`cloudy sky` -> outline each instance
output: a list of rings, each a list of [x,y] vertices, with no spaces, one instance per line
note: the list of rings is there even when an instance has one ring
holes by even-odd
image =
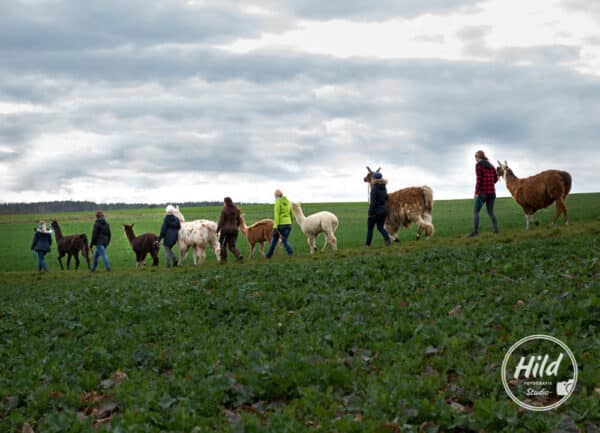
[[[366,199],[365,166],[381,167],[391,189],[428,183],[438,199],[472,197],[474,180],[473,152],[481,147],[494,159],[506,159],[518,175],[529,175],[547,168],[569,169],[574,178],[574,192],[600,191],[600,151],[600,5],[588,0],[405,0],[399,1],[345,0],[85,0],[0,0],[0,201],[80,200],[140,202],[218,200],[227,194],[240,202],[271,201],[274,188],[282,188],[290,198],[303,201],[358,201]],[[504,184],[498,194],[507,195]]]

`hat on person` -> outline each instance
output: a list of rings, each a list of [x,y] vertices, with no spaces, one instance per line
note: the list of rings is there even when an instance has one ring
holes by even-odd
[[[104,217],[104,215],[102,211],[97,211],[96,214],[96,218],[100,218]]]
[[[165,208],[167,214],[172,214],[174,213],[176,209],[173,205],[169,204],[168,206],[167,204],[166,210]]]
[[[382,179],[383,176],[382,175],[380,172],[377,172],[373,175],[374,179]]]

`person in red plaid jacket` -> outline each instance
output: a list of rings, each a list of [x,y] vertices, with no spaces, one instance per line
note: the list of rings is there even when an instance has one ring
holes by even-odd
[[[479,225],[479,213],[485,203],[487,212],[492,222],[493,228],[493,232],[497,234],[499,231],[497,220],[494,211],[494,204],[496,196],[495,185],[499,178],[495,167],[491,164],[483,151],[479,150],[474,154],[477,161],[476,168],[476,183],[473,216],[473,230],[469,237],[474,237],[478,235]]]

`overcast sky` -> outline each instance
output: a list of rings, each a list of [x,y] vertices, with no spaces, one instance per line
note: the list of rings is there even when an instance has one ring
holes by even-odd
[[[574,192],[600,191],[600,151],[600,3],[583,0],[405,0],[399,1],[345,0],[85,0],[0,1],[0,201],[93,200],[100,202],[170,202],[219,200],[228,195],[241,202],[271,202],[274,188],[280,188],[292,199],[306,202],[366,200],[365,166],[381,167],[391,190],[414,185],[430,184],[437,199],[471,197],[474,190],[474,150],[483,149],[494,159],[507,160],[519,177],[550,168],[568,169],[574,177]],[[503,184],[497,188],[500,195],[508,194]]]

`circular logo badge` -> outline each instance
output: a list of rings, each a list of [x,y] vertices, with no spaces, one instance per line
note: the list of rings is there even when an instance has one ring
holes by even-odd
[[[566,402],[572,394],[577,383],[578,369],[574,355],[565,343],[554,337],[541,334],[537,334],[520,339],[507,351],[502,364],[501,373],[503,386],[510,398],[521,407],[533,411],[546,411],[554,409]]]

